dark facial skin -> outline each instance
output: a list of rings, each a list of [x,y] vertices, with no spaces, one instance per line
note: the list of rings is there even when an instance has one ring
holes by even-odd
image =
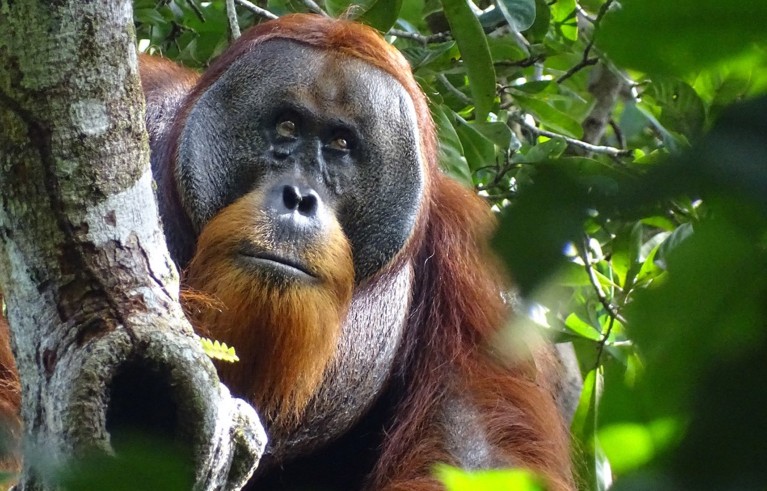
[[[180,197],[194,228],[199,232],[214,214],[257,187],[267,189],[270,212],[297,218],[286,225],[289,240],[312,240],[313,233],[322,228],[320,208],[335,215],[351,244],[356,280],[361,282],[381,269],[401,250],[412,233],[424,188],[414,108],[408,94],[393,77],[363,61],[281,38],[266,41],[253,52],[237,60],[199,99],[190,112],[180,139],[176,171]]]

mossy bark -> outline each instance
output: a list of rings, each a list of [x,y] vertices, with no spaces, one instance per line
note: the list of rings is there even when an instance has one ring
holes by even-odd
[[[150,370],[167,386],[169,397],[156,403],[172,405],[174,438],[190,448],[199,489],[236,489],[254,468],[264,444],[263,431],[251,407],[231,399],[202,351],[178,304],[178,277],[163,240],[153,193],[130,2],[114,0],[90,1],[0,0],[0,207],[0,289],[4,292],[22,386],[26,449],[62,463],[93,450],[112,452],[109,422],[115,378],[132,370]],[[54,485],[32,458],[27,458],[19,489],[53,489]],[[230,466],[239,470],[229,476]]]

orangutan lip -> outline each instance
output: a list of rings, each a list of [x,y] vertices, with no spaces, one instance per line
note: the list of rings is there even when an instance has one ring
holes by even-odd
[[[298,274],[307,276],[312,278],[316,278],[316,274],[312,273],[306,266],[301,263],[291,259],[268,252],[253,252],[245,250],[240,252],[248,261],[262,264],[267,267],[280,270],[294,275]]]

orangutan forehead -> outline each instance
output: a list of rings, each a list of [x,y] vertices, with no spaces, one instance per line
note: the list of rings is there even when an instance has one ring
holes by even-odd
[[[377,118],[390,116],[415,122],[415,111],[410,95],[394,76],[366,61],[348,54],[318,48],[299,41],[281,38],[273,38],[258,44],[254,50],[233,63],[229,71],[239,77],[247,77],[251,86],[255,88],[266,80],[273,96],[322,109],[342,109],[352,116],[366,116],[373,107]],[[242,87],[248,84],[236,85]]]

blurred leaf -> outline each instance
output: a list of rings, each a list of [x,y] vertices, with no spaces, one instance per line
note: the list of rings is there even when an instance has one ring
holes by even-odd
[[[604,19],[597,41],[614,62],[629,68],[634,68],[651,74],[686,75],[698,69],[707,67],[718,61],[734,57],[749,49],[752,43],[765,41],[764,27],[767,23],[767,2],[760,0],[735,0],[728,2],[717,0],[623,0],[620,8],[613,9]]]
[[[504,211],[498,231],[493,242],[496,249],[509,266],[522,294],[526,295],[530,293],[541,283],[561,267],[567,260],[563,254],[563,249],[568,241],[576,242],[582,230],[582,225],[587,215],[587,197],[574,179],[558,170],[543,166],[534,174],[535,185],[523,188],[510,208]]]
[[[486,37],[478,20],[469,7],[465,0],[441,0],[444,8],[444,13],[450,25],[451,31],[457,42],[466,70],[476,109],[476,121],[485,121],[494,103],[496,95],[495,88],[495,73]]]
[[[701,371],[711,360],[727,358],[746,349],[765,335],[756,321],[763,301],[761,296],[767,276],[767,267],[764,257],[760,258],[750,237],[730,222],[720,219],[706,221],[697,226],[695,232],[668,254],[668,280],[658,287],[637,293],[629,311],[633,337],[642,347],[648,361],[648,370],[645,381],[652,388],[653,414],[660,416],[676,414],[688,406],[690,393]]]
[[[763,490],[767,484],[767,425],[762,417],[767,406],[767,394],[762,390],[767,384],[767,345],[762,339],[760,346],[754,347],[742,356],[726,361],[716,360],[699,380],[693,410],[693,417],[685,439],[671,459],[664,459],[682,489],[739,490]],[[766,308],[762,305],[760,318],[754,319],[764,332]]]
[[[645,98],[649,97],[655,102],[660,110],[659,121],[666,128],[685,135],[689,138],[697,136],[702,132],[706,119],[706,112],[703,102],[694,90],[684,82],[668,79],[658,79],[653,81],[643,94]]]
[[[193,472],[188,457],[177,448],[157,440],[148,440],[141,437],[136,437],[131,439],[120,448],[117,456],[109,456],[98,453],[62,470],[59,481],[66,489],[73,491],[132,491],[139,490],[187,491],[193,487]]]
[[[693,227],[691,223],[687,223],[681,225],[664,240],[660,245],[656,254],[655,259],[657,262],[665,268],[666,266],[666,258],[682,243],[693,234]]]
[[[535,20],[536,11],[535,0],[495,0],[496,7],[500,10],[509,25],[514,31],[519,32],[526,30],[532,26]]]
[[[445,485],[447,491],[473,491],[477,490],[490,491],[504,491],[508,490],[523,491],[543,491],[544,489],[532,473],[523,469],[505,470],[489,470],[468,472],[444,465],[439,465],[436,469],[437,476]]]
[[[680,432],[675,420],[671,419],[660,419],[647,424],[625,423],[612,424],[598,430],[598,438],[601,446],[609,460],[613,471],[620,475],[647,464],[667,450],[670,444],[674,442]]]

